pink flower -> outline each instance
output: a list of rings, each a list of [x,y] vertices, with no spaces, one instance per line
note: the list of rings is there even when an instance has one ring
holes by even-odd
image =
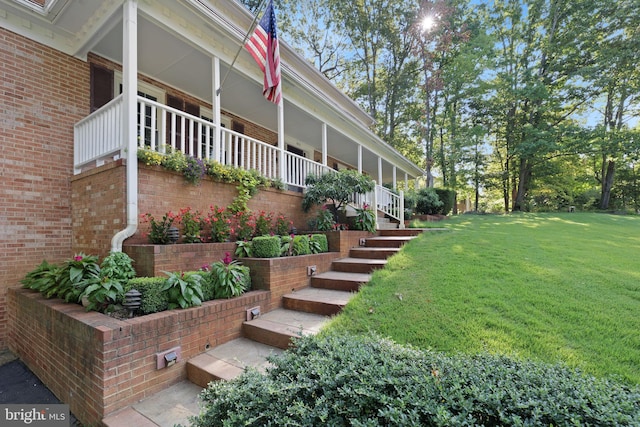
[[[74,261],[82,261],[83,257],[78,255],[77,254],[74,258]]]
[[[222,261],[225,265],[229,265],[232,261],[232,259],[229,252],[225,252],[225,256]]]

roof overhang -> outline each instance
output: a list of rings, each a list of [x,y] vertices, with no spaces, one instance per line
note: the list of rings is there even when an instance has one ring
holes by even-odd
[[[222,87],[221,102],[222,108],[272,130],[277,130],[277,108],[262,97],[262,75],[249,54],[241,46],[254,18],[242,5],[232,0],[138,0],[138,68],[141,73],[187,93],[209,104],[213,100],[212,57],[220,58],[222,76],[226,75],[235,55],[240,54]],[[332,156],[356,167],[358,156],[357,143],[363,146],[363,169],[376,176],[378,157],[383,158],[383,181],[391,182],[392,165],[396,166],[399,178],[422,176],[424,171],[385,143],[372,131],[373,119],[352,100],[339,90],[309,63],[284,42],[280,41],[284,102],[285,140],[290,143],[321,150],[323,124],[327,125],[328,150]],[[85,60],[88,53],[92,52],[118,63],[122,60],[122,0],[46,0],[43,5],[27,0],[0,0],[0,26],[70,55]]]

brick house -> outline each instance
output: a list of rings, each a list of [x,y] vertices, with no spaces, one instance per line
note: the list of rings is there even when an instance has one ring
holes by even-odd
[[[233,68],[229,67],[254,17],[234,0],[115,0],[93,1],[67,0],[0,0],[0,138],[3,148],[0,160],[2,180],[0,213],[2,234],[0,268],[0,350],[9,347],[7,288],[18,286],[21,278],[44,259],[57,263],[80,251],[104,256],[110,249],[121,250],[123,242],[144,239],[138,231],[139,213],[158,213],[188,205],[205,207],[212,203],[224,205],[232,199],[233,187],[210,183],[205,187],[188,187],[176,176],[159,175],[156,170],[138,164],[135,151],[141,145],[161,152],[168,144],[191,155],[258,171],[267,176],[280,179],[288,186],[286,192],[267,191],[255,198],[253,208],[287,212],[301,228],[307,219],[298,208],[306,174],[349,168],[371,175],[377,182],[400,188],[424,172],[371,132],[372,119],[287,45],[281,42],[284,105],[280,108],[262,98],[262,74],[249,54],[242,49]],[[376,193],[379,208],[402,201],[378,185]]]

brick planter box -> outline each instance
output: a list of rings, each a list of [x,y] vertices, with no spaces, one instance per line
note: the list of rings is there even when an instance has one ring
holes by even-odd
[[[10,332],[9,336],[10,348],[43,382],[61,401],[70,405],[70,409],[84,425],[100,425],[103,418],[186,378],[186,360],[216,346],[241,336],[242,322],[246,320],[246,310],[256,306],[267,307],[269,298],[268,291],[252,291],[234,299],[206,301],[202,306],[183,310],[171,310],[125,320],[119,320],[97,312],[86,312],[82,306],[57,299],[44,299],[38,292],[13,287],[8,293]],[[173,366],[157,369],[157,360],[166,350],[179,348],[180,360]]]
[[[208,301],[201,306],[183,310],[171,310],[125,320],[119,320],[97,312],[86,312],[82,306],[57,299],[45,299],[41,294],[27,289],[13,288],[8,291],[9,347],[43,382],[63,402],[69,404],[72,411],[84,425],[100,425],[103,418],[146,398],[186,378],[186,361],[210,348],[240,337],[247,310],[259,306],[264,313],[281,306],[283,295],[309,285],[308,266],[315,266],[316,274],[328,271],[333,260],[345,256],[351,246],[357,246],[361,237],[371,237],[371,233],[356,231],[327,232],[330,247],[341,251],[312,255],[269,259],[243,258],[242,263],[251,269],[252,290],[237,298]],[[139,275],[162,275],[162,271],[196,270],[203,264],[217,260],[235,249],[235,243],[221,244],[125,245],[125,251],[136,260],[135,267]],[[158,361],[166,351],[179,347],[180,361],[169,368],[157,368]]]
[[[326,234],[329,245],[329,250],[333,252],[339,252],[341,257],[347,257],[349,254],[349,250],[353,247],[359,246],[361,239],[375,236],[376,234],[365,231],[351,230],[345,230],[343,231],[335,231],[323,232]]]
[[[233,255],[236,249],[236,243],[203,243],[162,245],[142,244],[129,244],[125,243],[122,250],[134,260],[134,267],[138,276],[145,277],[165,276],[164,272],[189,271],[199,270],[204,265],[209,265],[224,258],[226,251]]]

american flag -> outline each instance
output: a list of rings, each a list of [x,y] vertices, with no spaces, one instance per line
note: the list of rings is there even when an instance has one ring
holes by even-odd
[[[272,0],[269,0],[264,14],[256,28],[254,33],[245,45],[246,48],[258,64],[264,74],[264,83],[263,94],[266,99],[276,104],[280,104],[282,94],[280,81],[281,79],[279,46],[276,31],[276,20]]]

